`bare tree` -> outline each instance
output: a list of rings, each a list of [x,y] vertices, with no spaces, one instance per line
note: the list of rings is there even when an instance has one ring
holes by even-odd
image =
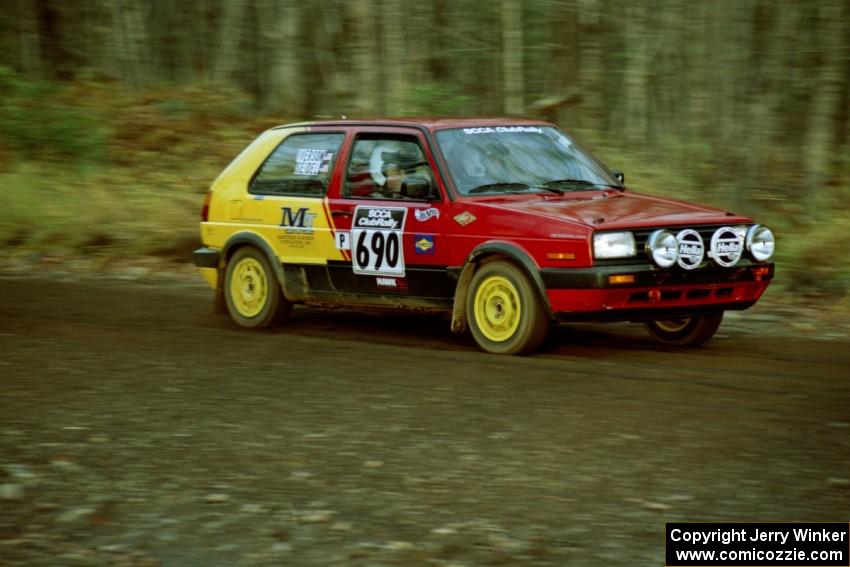
[[[523,90],[523,59],[522,26],[522,0],[502,0],[502,38],[503,88],[504,108],[506,113],[517,115],[524,111]]]

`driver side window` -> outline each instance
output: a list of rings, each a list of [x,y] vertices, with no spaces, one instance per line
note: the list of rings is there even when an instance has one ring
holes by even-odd
[[[433,175],[417,139],[412,136],[383,136],[365,135],[355,140],[343,190],[343,196],[351,198],[394,199],[422,200],[428,198],[434,185]]]

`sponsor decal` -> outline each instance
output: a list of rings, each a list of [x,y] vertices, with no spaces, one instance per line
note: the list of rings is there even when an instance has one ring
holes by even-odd
[[[282,207],[282,220],[280,225],[287,232],[292,232],[313,233],[313,222],[316,216],[316,213],[310,213],[308,207],[302,207],[295,211],[290,207]]]
[[[321,172],[327,172],[334,153],[319,149],[299,149],[296,156],[296,162],[294,174],[299,175],[314,176]]]
[[[498,127],[484,127],[464,128],[463,130],[466,135],[495,133],[542,133],[542,129],[538,127],[528,126],[512,126],[508,127],[500,126]]]
[[[424,222],[432,218],[440,218],[440,211],[434,207],[426,209],[418,209],[414,210],[415,217],[419,222]]]
[[[384,290],[406,291],[408,287],[406,279],[402,278],[388,277],[379,276],[375,278],[377,287]]]
[[[296,209],[289,207],[282,207],[282,218],[281,223],[282,233],[278,234],[278,239],[281,244],[286,246],[291,249],[296,249],[307,248],[313,244],[314,240],[314,232],[313,223],[317,213],[309,213],[309,208],[303,207]]]
[[[453,217],[456,222],[461,225],[464,226],[476,221],[477,219],[475,216],[467,211],[465,211]]]
[[[702,238],[696,230],[690,229],[686,229],[679,232],[676,237],[678,244],[678,258],[677,262],[680,267],[686,270],[692,270],[700,266],[704,257],[704,244]]]
[[[335,233],[335,238],[336,248],[340,250],[351,250],[351,244],[350,246],[351,239],[350,232],[346,231],[340,231]]]
[[[358,228],[373,228],[393,230],[402,228],[406,209],[369,207],[359,207],[355,213],[354,226]]]
[[[417,254],[434,254],[434,235],[414,235],[415,250]]]
[[[329,170],[330,164],[333,157],[333,152],[326,152],[322,158],[322,163],[319,169],[319,173],[327,173]]]
[[[352,252],[352,267],[355,274],[404,277],[405,272],[404,253],[402,245],[402,234],[408,209],[401,207],[358,206],[355,210],[350,233],[350,248]]]
[[[741,257],[743,252],[743,238],[732,227],[721,227],[715,231],[711,238],[710,249],[710,255],[718,265],[725,267],[731,267],[737,264]]]

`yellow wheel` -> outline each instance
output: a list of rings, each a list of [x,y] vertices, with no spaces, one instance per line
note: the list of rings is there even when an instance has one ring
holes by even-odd
[[[722,322],[723,312],[699,316],[645,322],[645,326],[650,335],[659,343],[677,346],[698,346],[709,340],[716,332]]]
[[[467,298],[467,315],[473,336],[481,348],[488,352],[500,354],[527,354],[538,347],[548,332],[548,320],[537,293],[522,270],[512,263],[505,261],[494,261],[482,265],[473,276]]]
[[[660,331],[667,333],[675,333],[680,332],[686,328],[691,321],[691,318],[678,318],[680,319],[661,320],[653,322]]]
[[[265,255],[254,247],[243,247],[236,251],[228,263],[225,279],[224,294],[228,310],[233,320],[241,326],[249,328],[263,328],[281,320],[289,313],[291,306],[283,297],[280,286]]]
[[[481,282],[475,293],[474,304],[474,315],[481,333],[488,339],[495,342],[502,342],[510,338],[516,331],[519,326],[522,310],[518,289],[507,279],[499,276],[493,276]]]
[[[255,316],[261,311],[268,299],[269,292],[268,288],[269,284],[262,266],[256,259],[248,257],[243,259],[234,265],[234,269],[230,281],[230,287],[229,292],[235,309],[241,316],[250,318]]]

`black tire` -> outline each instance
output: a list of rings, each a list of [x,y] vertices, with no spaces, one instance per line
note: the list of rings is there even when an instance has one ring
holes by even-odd
[[[291,311],[291,304],[284,298],[278,281],[265,254],[253,247],[247,246],[237,250],[230,259],[227,265],[223,292],[228,312],[233,320],[243,328],[260,329],[283,322]]]
[[[498,260],[483,264],[473,275],[466,299],[466,312],[471,332],[478,345],[485,351],[496,354],[527,354],[533,352],[544,340],[549,329],[549,321],[537,292],[523,271],[513,263]],[[478,321],[480,315],[484,320]]]
[[[701,345],[713,337],[722,322],[723,312],[706,315],[687,318],[653,321],[643,323],[652,338],[663,344],[676,346],[693,347]]]

